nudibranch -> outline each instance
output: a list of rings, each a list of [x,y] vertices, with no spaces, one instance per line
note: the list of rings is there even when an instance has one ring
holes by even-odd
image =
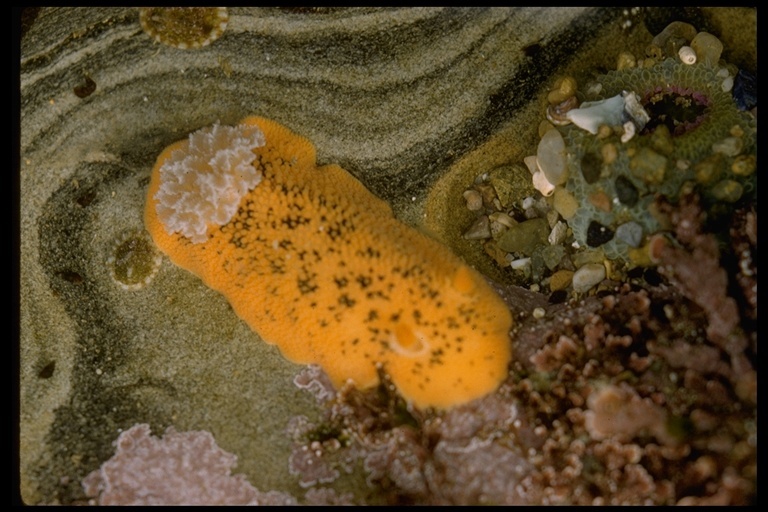
[[[492,392],[506,377],[511,354],[509,333],[513,322],[509,309],[481,275],[437,241],[397,220],[389,206],[337,164],[317,166],[314,144],[271,120],[250,116],[234,127],[217,125],[202,129],[163,150],[152,171],[145,211],[145,224],[156,245],[177,265],[199,276],[207,285],[223,294],[236,312],[265,342],[277,345],[284,356],[295,363],[318,363],[338,388],[349,381],[361,390],[379,384],[379,368],[388,374],[401,396],[417,407],[450,408]]]

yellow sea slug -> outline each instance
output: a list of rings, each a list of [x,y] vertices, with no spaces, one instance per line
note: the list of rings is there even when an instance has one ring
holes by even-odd
[[[153,168],[145,212],[145,225],[159,248],[177,265],[198,275],[208,286],[224,294],[237,314],[268,343],[277,344],[284,356],[297,363],[319,363],[337,387],[350,380],[358,389],[378,385],[377,366],[383,367],[402,396],[418,407],[448,408],[491,393],[505,378],[511,355],[509,333],[513,320],[507,307],[480,275],[441,244],[398,221],[387,204],[368,191],[358,180],[337,165],[317,166],[314,145],[267,118],[248,117],[235,127],[214,125],[166,148]]]

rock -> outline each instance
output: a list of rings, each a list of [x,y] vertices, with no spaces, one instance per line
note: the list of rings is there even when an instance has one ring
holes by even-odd
[[[566,220],[572,219],[579,205],[578,201],[571,192],[559,186],[555,191],[553,205],[554,209]]]
[[[584,293],[602,281],[606,276],[606,271],[605,266],[601,263],[590,263],[581,267],[573,274],[572,283],[574,291],[580,293]]]
[[[565,183],[568,177],[567,170],[567,156],[564,139],[558,130],[553,128],[549,130],[542,136],[537,149],[537,163],[539,168],[549,182],[554,185],[560,185]],[[572,112],[580,109],[575,109],[568,112]]]
[[[723,44],[718,38],[711,34],[706,32],[699,32],[693,39],[690,45],[697,55],[699,62],[711,66],[716,66],[720,59],[723,49]]]
[[[530,256],[538,246],[548,243],[547,239],[549,232],[549,228],[545,219],[541,218],[537,218],[522,222],[508,229],[498,240],[498,246],[503,250],[509,252],[517,252]]]
[[[554,291],[566,289],[571,283],[575,272],[568,270],[559,270],[550,277],[549,285],[551,291]]]
[[[616,232],[616,238],[623,241],[628,245],[635,248],[639,247],[642,241],[643,235],[643,229],[641,225],[634,221],[630,221],[617,227]]]

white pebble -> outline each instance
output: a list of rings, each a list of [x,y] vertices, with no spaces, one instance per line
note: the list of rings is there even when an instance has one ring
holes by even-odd
[[[697,60],[697,56],[695,50],[689,46],[682,46],[678,51],[678,55],[681,61],[685,64],[690,65],[695,64]]]
[[[723,81],[721,85],[722,90],[725,92],[729,92],[733,89],[734,81],[733,77],[729,76],[727,76]]]
[[[604,265],[600,263],[589,263],[584,265],[575,272],[572,279],[572,285],[575,292],[582,293],[586,292],[594,286],[601,282],[606,276],[606,270]]]
[[[469,189],[464,192],[463,196],[466,201],[467,208],[471,211],[476,211],[481,209],[483,205],[482,196],[479,192],[473,189]]]
[[[542,307],[538,307],[534,309],[532,314],[534,318],[539,319],[543,318],[545,315],[545,311]]]
[[[565,144],[563,137],[557,129],[549,129],[542,137],[538,145],[537,152],[537,164],[539,169],[545,176],[547,181],[551,184],[556,185],[560,185],[566,182],[568,177],[567,170],[567,156]]]
[[[623,124],[624,131],[620,139],[622,143],[626,143],[634,137],[636,130],[635,124],[631,121],[628,121]]]

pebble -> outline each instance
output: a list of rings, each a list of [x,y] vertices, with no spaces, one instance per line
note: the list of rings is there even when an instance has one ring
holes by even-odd
[[[464,191],[463,196],[466,202],[467,209],[471,211],[479,211],[483,206],[483,197],[479,191],[472,189]]]
[[[507,208],[520,201],[525,197],[533,193],[530,174],[526,168],[518,164],[498,166],[489,172],[489,182],[494,189],[502,207]]]
[[[756,155],[738,155],[732,164],[731,171],[738,176],[749,176],[755,172],[756,168]]]
[[[543,244],[548,244],[547,239],[549,232],[549,228],[545,219],[541,218],[537,218],[524,221],[508,229],[498,240],[498,245],[503,251],[521,253],[530,256],[537,247]]]
[[[674,56],[677,52],[680,46],[687,44],[696,36],[697,31],[695,27],[691,24],[679,21],[675,21],[666,26],[665,29],[653,38],[652,43],[662,49],[666,56]]]
[[[694,169],[694,175],[697,182],[705,185],[713,183],[718,180],[719,180],[725,168],[725,163],[723,154],[719,153],[713,153],[713,154],[695,164]]]
[[[467,231],[463,234],[463,238],[469,240],[486,239],[491,237],[489,218],[484,215],[477,218]]]
[[[639,192],[630,179],[625,176],[621,175],[616,178],[614,183],[614,187],[617,198],[623,204],[629,207],[633,207],[639,199]]]
[[[635,57],[631,52],[624,51],[618,55],[616,67],[618,71],[619,70],[628,69],[636,67],[637,61]]]
[[[605,143],[601,148],[601,155],[603,159],[603,163],[606,165],[611,165],[617,159],[618,155],[618,151],[615,144],[611,143]]]
[[[612,208],[611,198],[602,190],[597,190],[593,192],[587,197],[589,201],[596,209],[606,212],[610,212]]]
[[[721,84],[721,89],[725,92],[730,92],[733,88],[734,82],[734,78],[730,76],[729,76],[725,78]]]
[[[561,216],[564,220],[570,220],[575,214],[579,206],[578,200],[574,196],[573,194],[564,188],[558,187],[554,193],[553,207]]]
[[[572,277],[573,290],[581,294],[586,292],[606,278],[606,271],[605,266],[601,263],[590,263],[584,265],[575,272]]]
[[[614,236],[614,231],[608,227],[603,225],[596,221],[591,221],[587,230],[587,238],[586,242],[589,247],[597,247],[606,243],[612,240]]]
[[[565,254],[565,248],[560,245],[547,245],[541,247],[540,255],[544,264],[550,270],[554,270],[559,264]]]
[[[738,201],[741,197],[743,193],[743,186],[737,181],[727,179],[721,181],[714,186],[711,191],[712,195],[718,200],[732,203]]]
[[[564,140],[558,129],[550,129],[542,136],[537,149],[537,163],[540,170],[551,184],[556,185],[560,185],[566,182],[568,177],[567,170],[567,154]]]
[[[743,147],[743,140],[739,137],[727,137],[722,140],[712,144],[712,148],[714,152],[723,154],[727,156],[735,156],[739,154]]]
[[[552,274],[549,282],[550,290],[553,291],[563,290],[567,288],[571,283],[573,278],[574,272],[569,270],[562,269]]]
[[[629,166],[633,175],[643,180],[649,184],[660,184],[664,181],[667,162],[667,158],[646,147],[642,147],[630,161]]]
[[[643,236],[643,228],[637,222],[629,221],[617,227],[616,232],[616,238],[624,242],[628,245],[636,248],[640,246]]]
[[[558,221],[552,229],[548,237],[548,242],[552,245],[558,245],[562,244],[565,240],[567,236],[568,227],[566,223],[562,221]]]
[[[691,42],[690,46],[695,52],[698,57],[698,61],[713,67],[717,65],[722,54],[723,46],[722,42],[715,36],[706,32],[698,32]]]
[[[568,76],[557,80],[553,89],[549,92],[547,97],[548,101],[551,105],[556,105],[561,103],[576,94],[577,88],[577,81],[572,77]]]

